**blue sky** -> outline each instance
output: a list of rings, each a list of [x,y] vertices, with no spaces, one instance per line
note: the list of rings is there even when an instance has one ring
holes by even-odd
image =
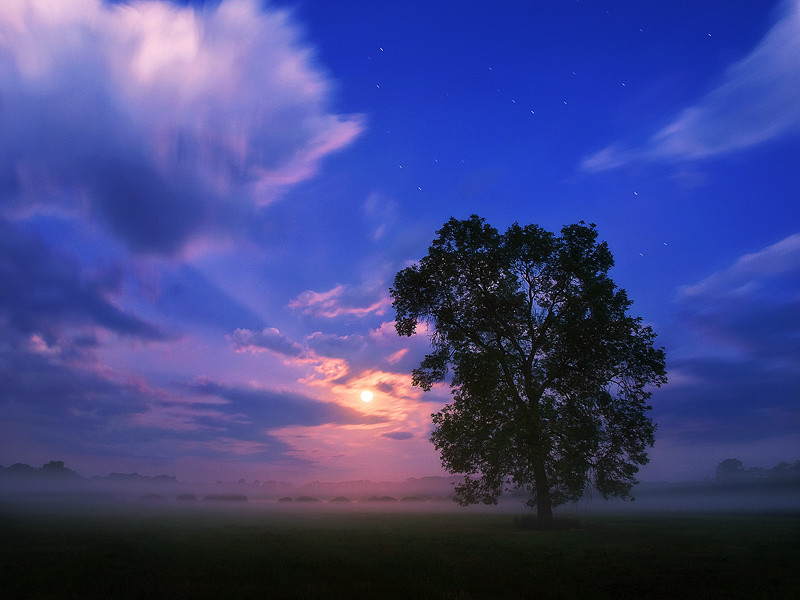
[[[425,395],[410,386],[410,372],[426,352],[425,338],[397,338],[387,291],[396,271],[424,255],[438,228],[449,218],[479,214],[500,230],[517,221],[554,229],[579,220],[594,222],[616,258],[613,277],[634,301],[632,311],[654,327],[667,351],[670,383],[652,397],[658,437],[642,479],[703,478],[722,458],[735,457],[754,467],[795,459],[800,435],[800,2],[634,1],[388,3],[316,0],[104,3],[97,0],[5,0],[0,7],[0,355],[0,464],[62,460],[86,476],[114,471],[167,472],[185,479],[399,479],[442,473],[429,437],[430,415],[448,400],[444,387]]]

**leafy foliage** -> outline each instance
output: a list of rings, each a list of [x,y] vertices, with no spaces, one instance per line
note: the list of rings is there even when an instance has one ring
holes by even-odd
[[[580,223],[563,227],[560,237],[535,225],[512,225],[503,235],[475,214],[466,220],[449,219],[419,263],[398,272],[392,290],[398,335],[411,336],[422,321],[432,329],[431,351],[413,372],[413,383],[426,391],[449,376],[454,401],[432,416],[435,428],[431,438],[449,472],[465,474],[465,481],[455,489],[459,503],[495,503],[507,485],[529,491],[530,502],[546,520],[551,507],[581,497],[588,481],[604,496],[627,496],[639,467],[647,462],[647,448],[653,444],[655,427],[646,414],[650,388],[666,382],[664,349],[654,348],[655,332],[627,313],[631,300],[607,275],[614,262],[606,243],[597,241],[595,226]]]

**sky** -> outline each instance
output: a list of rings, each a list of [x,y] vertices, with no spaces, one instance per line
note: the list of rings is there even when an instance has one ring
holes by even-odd
[[[449,400],[443,385],[426,394],[411,385],[410,373],[429,349],[425,335],[398,338],[388,290],[396,272],[422,257],[444,221],[477,213],[498,229],[533,223],[554,231],[578,221],[594,222],[616,259],[611,276],[633,301],[631,311],[653,327],[667,355],[669,383],[651,396],[657,438],[642,480],[681,480],[708,477],[725,457],[763,468],[800,455],[800,1],[636,0],[375,2],[364,0],[198,1],[2,0],[0,18],[0,464],[61,461],[84,476],[121,472],[168,473],[184,480],[394,480],[444,474],[430,438],[431,416]]]

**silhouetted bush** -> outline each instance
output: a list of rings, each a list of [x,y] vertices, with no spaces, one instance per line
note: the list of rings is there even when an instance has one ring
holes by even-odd
[[[157,493],[146,493],[139,497],[140,500],[147,501],[164,501],[168,499],[165,495]]]
[[[395,502],[398,500],[397,499],[391,496],[371,496],[368,500],[368,501],[373,502]]]
[[[348,498],[343,496],[338,496],[330,500],[330,502],[343,503],[349,503],[352,501]]]
[[[41,472],[46,475],[67,478],[79,478],[79,475],[74,471],[65,467],[65,463],[62,461],[50,461],[42,466]]]
[[[209,494],[202,499],[205,501],[211,501],[234,502],[245,502],[248,500],[247,496],[240,494]]]
[[[291,502],[294,500],[290,497],[286,496],[278,499],[278,502]]]
[[[316,498],[311,496],[300,496],[295,499],[296,502],[318,502],[320,501]]]

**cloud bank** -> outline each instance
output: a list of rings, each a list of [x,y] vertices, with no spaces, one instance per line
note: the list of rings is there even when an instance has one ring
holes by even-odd
[[[148,0],[127,5],[110,5],[98,0],[3,0],[0,9],[0,193],[8,217],[55,210],[89,215],[136,252],[174,255],[198,239],[223,236],[245,229],[254,210],[275,200],[283,189],[313,175],[323,157],[349,144],[362,130],[361,117],[331,113],[332,86],[287,11],[261,10],[256,0],[225,0],[213,9],[184,8]]]
[[[117,265],[109,264],[90,269],[69,258],[56,254],[36,236],[14,227],[5,220],[0,218],[0,293],[0,318],[8,328],[23,336],[37,335],[51,341],[60,338],[67,329],[81,330],[88,335],[96,326],[120,335],[145,340],[166,340],[168,336],[155,326],[122,309],[111,298],[119,293],[122,283],[123,272]]]
[[[757,252],[742,256],[729,268],[711,275],[698,283],[681,289],[679,299],[682,304],[684,318],[711,339],[737,349],[743,356],[775,361],[784,368],[800,373],[800,276],[800,234],[794,234]]]
[[[800,102],[797,97],[800,86],[800,0],[791,0],[783,3],[781,16],[757,46],[745,57],[728,68],[720,84],[691,106],[675,117],[669,125],[653,135],[641,147],[627,146],[621,143],[613,144],[584,159],[581,164],[583,170],[589,172],[607,171],[637,162],[688,161],[703,159],[744,149],[781,137],[800,134]]]
[[[699,337],[709,350],[704,355],[678,358],[669,362],[671,384],[659,392],[656,407],[659,421],[672,439],[696,441],[708,444],[763,444],[766,439],[774,440],[777,447],[790,439],[797,441],[797,425],[800,421],[799,397],[800,383],[800,234],[794,234],[757,252],[742,256],[729,267],[679,291],[678,300],[682,324],[689,333]]]

